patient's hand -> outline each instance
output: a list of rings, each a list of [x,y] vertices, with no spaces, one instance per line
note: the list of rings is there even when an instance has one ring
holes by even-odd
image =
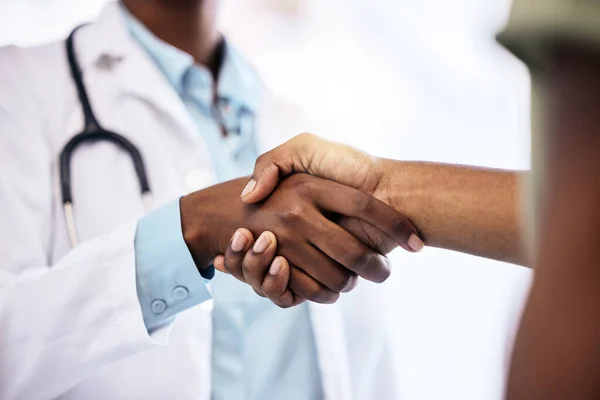
[[[347,145],[326,140],[315,135],[305,133],[296,136],[287,142],[263,154],[257,159],[251,180],[242,193],[242,200],[247,203],[255,203],[268,197],[277,186],[281,179],[294,173],[305,173],[340,183],[365,192],[381,200],[386,202],[387,170],[383,164],[384,160]]]
[[[326,140],[315,135],[303,133],[274,149],[263,154],[257,159],[251,180],[247,184],[241,196],[243,201],[249,204],[260,202],[267,198],[284,178],[295,173],[305,173],[343,184],[362,191],[394,207],[392,199],[394,192],[389,185],[392,180],[390,165],[383,159],[371,155],[347,145]],[[396,246],[377,230],[364,224],[346,220],[338,224],[355,234],[360,232],[375,242],[373,248],[382,250],[381,254],[389,253]],[[406,243],[399,243],[405,250],[413,252],[420,251],[425,245],[416,231]]]

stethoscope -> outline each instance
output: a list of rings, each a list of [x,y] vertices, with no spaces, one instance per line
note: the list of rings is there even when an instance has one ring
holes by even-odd
[[[98,121],[92,108],[86,88],[83,82],[82,73],[76,55],[74,47],[74,36],[79,28],[75,28],[66,40],[66,48],[70,73],[76,87],[84,118],[84,127],[83,131],[71,138],[61,151],[59,160],[60,174],[60,183],[63,207],[68,235],[72,247],[78,246],[79,242],[77,227],[75,222],[71,181],[71,162],[72,156],[77,147],[84,143],[95,143],[101,141],[109,141],[126,152],[132,160],[139,184],[145,213],[152,209],[152,196],[148,181],[145,165],[141,154],[134,144],[121,135],[103,128]],[[239,116],[239,132],[254,132],[254,116],[251,111],[241,108]]]
[[[87,91],[83,82],[81,69],[77,60],[74,47],[74,37],[78,27],[67,37],[66,48],[70,72],[76,87],[84,118],[84,129],[69,140],[60,153],[59,163],[60,169],[60,183],[63,207],[68,235],[72,247],[78,246],[79,242],[78,233],[74,217],[71,178],[71,162],[74,151],[81,145],[85,143],[95,143],[101,141],[106,141],[112,143],[126,152],[132,160],[139,184],[145,212],[151,210],[152,198],[144,162],[141,154],[134,144],[123,136],[105,129],[100,125],[92,108]]]

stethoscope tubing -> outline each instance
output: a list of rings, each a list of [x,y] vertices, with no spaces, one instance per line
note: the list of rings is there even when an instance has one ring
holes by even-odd
[[[81,69],[77,60],[74,43],[75,34],[80,27],[72,31],[66,41],[67,58],[72,79],[76,87],[84,118],[84,127],[83,131],[72,137],[62,149],[59,158],[60,182],[62,202],[69,239],[72,247],[78,246],[79,242],[73,207],[73,199],[71,179],[71,161],[75,150],[85,143],[95,143],[101,141],[109,141],[127,153],[132,160],[139,184],[145,211],[150,211],[152,202],[152,198],[145,165],[141,153],[133,143],[123,136],[114,132],[103,129],[99,123],[91,105],[87,90],[84,84]]]

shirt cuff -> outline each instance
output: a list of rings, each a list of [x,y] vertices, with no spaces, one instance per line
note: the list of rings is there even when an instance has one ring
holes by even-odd
[[[181,226],[179,199],[152,212],[144,217],[138,222],[135,239],[136,277],[137,294],[146,328],[149,332],[171,321],[176,314],[212,298],[205,281],[199,272],[184,241]]]

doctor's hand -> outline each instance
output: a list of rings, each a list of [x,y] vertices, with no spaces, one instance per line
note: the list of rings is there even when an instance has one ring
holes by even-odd
[[[339,293],[351,289],[359,276],[374,282],[383,282],[390,274],[389,261],[372,248],[365,230],[375,228],[398,244],[405,245],[410,235],[417,232],[410,221],[390,207],[365,193],[340,184],[303,174],[296,174],[281,182],[278,188],[264,202],[257,204],[243,204],[238,195],[248,180],[240,179],[213,186],[181,198],[182,231],[185,241],[198,267],[203,268],[209,265],[217,255],[224,254],[236,227],[245,226],[255,237],[267,230],[273,232],[278,239],[277,254],[285,257],[290,265],[289,289],[300,298],[322,303],[332,303],[339,297]],[[351,233],[330,220],[341,216],[349,217],[358,232]],[[240,277],[256,289],[261,287],[263,279],[251,275]],[[365,242],[358,240],[362,234]]]
[[[240,228],[234,234],[224,255],[217,256],[214,261],[214,267],[220,272],[233,275],[239,280],[246,283],[251,282],[256,293],[270,300],[281,308],[289,308],[303,303],[305,299],[296,295],[288,286],[291,273],[289,263],[284,256],[276,256],[277,240],[274,234],[268,231],[262,232],[256,241],[249,229]],[[370,228],[371,233],[367,235],[359,220],[342,217],[337,222],[350,232],[355,232],[356,236],[371,247],[375,248],[379,254],[387,254],[398,245],[381,232],[374,228]]]
[[[257,294],[270,300],[281,308],[295,307],[306,300],[292,292],[288,286],[291,274],[289,262],[282,256],[276,256],[277,242],[275,235],[271,232],[263,232],[256,241],[249,230],[242,228],[236,231],[224,255],[217,256],[214,261],[214,267],[220,272],[233,275],[245,283],[251,282],[255,283],[254,289]],[[238,241],[242,236],[245,241],[245,246],[240,248],[234,242]]]

